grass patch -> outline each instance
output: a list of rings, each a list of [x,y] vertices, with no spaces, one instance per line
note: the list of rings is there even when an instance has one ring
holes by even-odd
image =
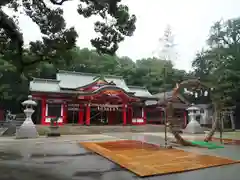
[[[225,146],[218,145],[214,143],[210,142],[200,141],[190,141],[192,144],[202,146],[200,147],[205,147],[209,149],[225,148],[223,147]]]

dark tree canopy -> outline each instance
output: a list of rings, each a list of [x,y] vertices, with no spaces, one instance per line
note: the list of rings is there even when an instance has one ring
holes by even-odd
[[[22,72],[27,66],[35,64],[39,62],[46,61],[54,63],[53,60],[58,61],[63,59],[68,60],[63,57],[70,50],[75,47],[76,39],[78,35],[73,27],[67,28],[63,15],[62,7],[66,1],[72,1],[70,0],[1,0],[0,3],[0,53],[1,59],[6,60],[15,66],[17,71]],[[104,53],[112,55],[117,51],[119,43],[124,40],[124,36],[131,36],[135,29],[136,16],[129,14],[129,10],[127,6],[120,4],[121,0],[79,0],[78,10],[77,8],[78,13],[86,18],[88,18],[94,15],[99,15],[104,21],[95,22],[95,30],[99,35],[99,36],[91,40],[92,45],[95,47],[98,53]],[[42,34],[42,41],[30,42],[28,52],[23,48],[24,44],[23,36],[20,31],[18,25],[18,17],[11,18],[3,9],[4,7],[10,8],[17,12],[23,13],[31,18],[34,23],[38,25]],[[25,59],[25,54],[29,52],[32,58]],[[52,8],[51,4],[56,5]]]

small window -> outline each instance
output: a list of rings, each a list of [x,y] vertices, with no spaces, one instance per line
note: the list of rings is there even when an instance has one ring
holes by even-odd
[[[163,116],[163,112],[159,111],[161,110],[155,109],[157,110],[146,111],[146,117],[147,121],[151,121],[160,122],[164,117]]]
[[[138,106],[134,107],[133,108],[133,118],[141,118],[142,116],[142,107]]]
[[[204,113],[204,109],[201,109],[200,112],[202,115]]]
[[[47,116],[54,117],[61,117],[61,104],[48,104],[48,109]]]

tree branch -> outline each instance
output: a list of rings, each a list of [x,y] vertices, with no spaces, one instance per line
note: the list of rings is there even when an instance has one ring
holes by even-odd
[[[51,3],[55,5],[61,5],[65,2],[69,1],[71,0],[59,0],[61,1],[57,0],[50,0]]]
[[[14,61],[18,62],[18,66],[17,67],[20,72],[24,71],[23,70],[23,62],[22,58],[23,52],[23,45],[24,43],[22,34],[18,31],[18,28],[14,21],[11,19],[10,19],[8,15],[0,9],[0,28],[2,28],[5,32],[6,34],[16,46],[16,48],[18,56],[19,59],[18,59]]]
[[[0,6],[4,6],[10,2],[10,0],[1,0],[0,2]]]
[[[42,55],[39,57],[40,58],[34,61],[28,62],[23,62],[23,66],[25,67],[33,65],[38,63],[43,62],[43,57],[45,56]]]

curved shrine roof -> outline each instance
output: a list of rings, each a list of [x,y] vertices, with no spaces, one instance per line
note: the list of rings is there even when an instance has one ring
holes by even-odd
[[[83,92],[79,91],[79,88],[89,86],[99,80],[100,78],[99,74],[86,73],[78,72],[63,71],[59,71],[56,76],[56,79],[44,79],[34,78],[30,83],[30,91],[35,92],[64,93],[77,93],[81,94],[81,93],[85,94],[87,92]],[[124,90],[124,92],[132,94],[137,97],[144,98],[156,99],[156,97],[153,97],[151,93],[145,88],[144,87],[132,86],[127,86],[126,82],[125,81],[121,76],[107,75],[103,75],[104,80],[108,83],[113,83],[115,86]]]

